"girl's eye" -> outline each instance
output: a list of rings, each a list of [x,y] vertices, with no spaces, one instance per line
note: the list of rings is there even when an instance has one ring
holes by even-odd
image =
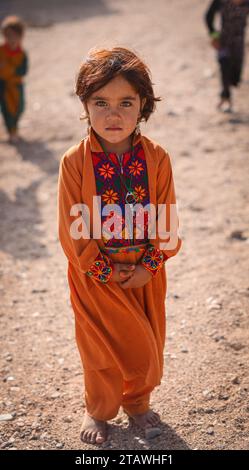
[[[102,100],[97,100],[95,104],[96,104],[96,106],[100,107],[104,107],[108,106],[108,103]],[[132,103],[129,101],[123,101],[122,103],[121,101],[121,106],[124,107],[128,107],[132,106]]]
[[[122,105],[124,105],[124,107],[128,107],[132,106],[132,103],[128,101],[124,101],[123,100]]]
[[[99,101],[96,101],[96,105],[102,107],[106,106],[106,102],[101,100],[97,100]]]

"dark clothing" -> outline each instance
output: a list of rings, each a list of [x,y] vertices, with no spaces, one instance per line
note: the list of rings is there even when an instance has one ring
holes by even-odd
[[[216,31],[214,24],[214,20],[217,13],[220,13],[221,19],[220,44],[217,57],[220,67],[222,85],[221,98],[230,98],[230,87],[238,85],[241,79],[241,75],[243,66],[244,54],[244,50],[245,32],[247,17],[249,13],[249,0],[244,0],[241,5],[236,5],[230,0],[213,0],[208,9],[205,15],[205,20],[210,34]]]

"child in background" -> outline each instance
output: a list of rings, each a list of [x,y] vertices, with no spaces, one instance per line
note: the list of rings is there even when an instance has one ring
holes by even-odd
[[[9,143],[17,143],[19,139],[18,132],[18,122],[21,114],[24,110],[24,91],[23,76],[27,73],[28,67],[28,61],[26,52],[22,48],[22,43],[25,27],[23,22],[18,16],[8,16],[3,21],[1,25],[2,32],[5,42],[0,47],[0,107],[5,125],[9,136]]]
[[[231,86],[237,87],[240,83],[244,57],[246,20],[249,12],[249,0],[213,0],[210,5],[205,15],[205,19],[211,38],[211,44],[217,51],[217,57],[220,67],[222,89],[220,95],[220,100],[218,104],[218,109],[227,112],[232,112],[232,107]],[[218,12],[221,16],[221,30],[217,31],[214,26],[214,18]]]
[[[142,120],[147,121],[154,110],[156,101],[160,99],[154,96],[149,69],[137,55],[128,49],[120,47],[93,50],[82,64],[77,77],[76,90],[86,114],[89,126],[89,135],[67,150],[60,163],[58,194],[58,214],[59,238],[68,261],[68,276],[71,303],[75,314],[76,339],[84,370],[86,410],[80,434],[82,441],[90,443],[103,443],[107,438],[108,430],[107,421],[115,417],[121,405],[127,415],[143,430],[153,427],[159,431],[160,416],[150,408],[150,394],[160,382],[163,374],[163,352],[165,340],[165,311],[166,281],[165,262],[179,251],[181,243],[176,222],[174,242],[161,248],[161,238],[168,241],[174,231],[172,227],[171,210],[176,204],[173,176],[169,154],[157,143],[141,134],[138,123]],[[159,236],[157,228],[154,236],[149,236],[146,208],[149,203],[155,207],[159,204],[167,208],[166,228],[168,237]],[[145,214],[141,224],[126,224],[125,206],[133,208],[140,205]],[[93,197],[97,194],[101,199],[99,220],[94,213]],[[83,203],[89,208],[89,239],[85,221],[87,217],[81,216]],[[102,228],[100,237],[93,234],[99,224]]]

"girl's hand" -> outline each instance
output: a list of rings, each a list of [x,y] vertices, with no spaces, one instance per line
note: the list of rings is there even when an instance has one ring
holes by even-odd
[[[140,264],[137,264],[134,272],[131,278],[124,281],[120,283],[120,286],[124,289],[141,287],[151,280],[151,279],[153,275],[145,268]]]
[[[119,282],[120,283],[123,281],[128,279],[133,276],[133,274],[135,270],[136,265],[135,264],[115,263],[114,264],[114,270],[111,279],[111,281]]]

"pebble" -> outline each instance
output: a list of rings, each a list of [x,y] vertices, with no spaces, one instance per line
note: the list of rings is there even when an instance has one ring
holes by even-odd
[[[13,415],[11,414],[4,414],[0,415],[0,422],[5,421],[9,421],[13,419]]]
[[[234,384],[240,384],[240,380],[238,376],[236,376],[232,378],[231,382]]]
[[[54,392],[51,396],[52,399],[55,399],[60,397],[60,393],[58,392]]]
[[[160,428],[156,427],[150,427],[145,430],[145,435],[146,439],[152,439],[157,436],[161,434],[161,432],[162,432]]]
[[[206,432],[208,433],[206,434],[213,435],[214,433],[214,431],[212,427],[209,427]]]
[[[65,423],[71,423],[72,421],[71,417],[67,416],[69,417],[64,417],[63,420]]]
[[[225,400],[225,401],[229,399],[229,395],[227,394],[221,393],[218,395],[218,399],[221,400]]]
[[[231,239],[236,239],[242,241],[248,240],[247,239],[246,235],[245,237],[242,230],[234,230],[236,231],[232,231],[229,237]]]
[[[57,443],[56,446],[56,448],[60,449],[64,447],[64,444],[62,443]]]
[[[222,304],[216,299],[212,297],[210,297],[206,300],[207,306],[208,311],[215,310],[220,310],[222,308]]]

